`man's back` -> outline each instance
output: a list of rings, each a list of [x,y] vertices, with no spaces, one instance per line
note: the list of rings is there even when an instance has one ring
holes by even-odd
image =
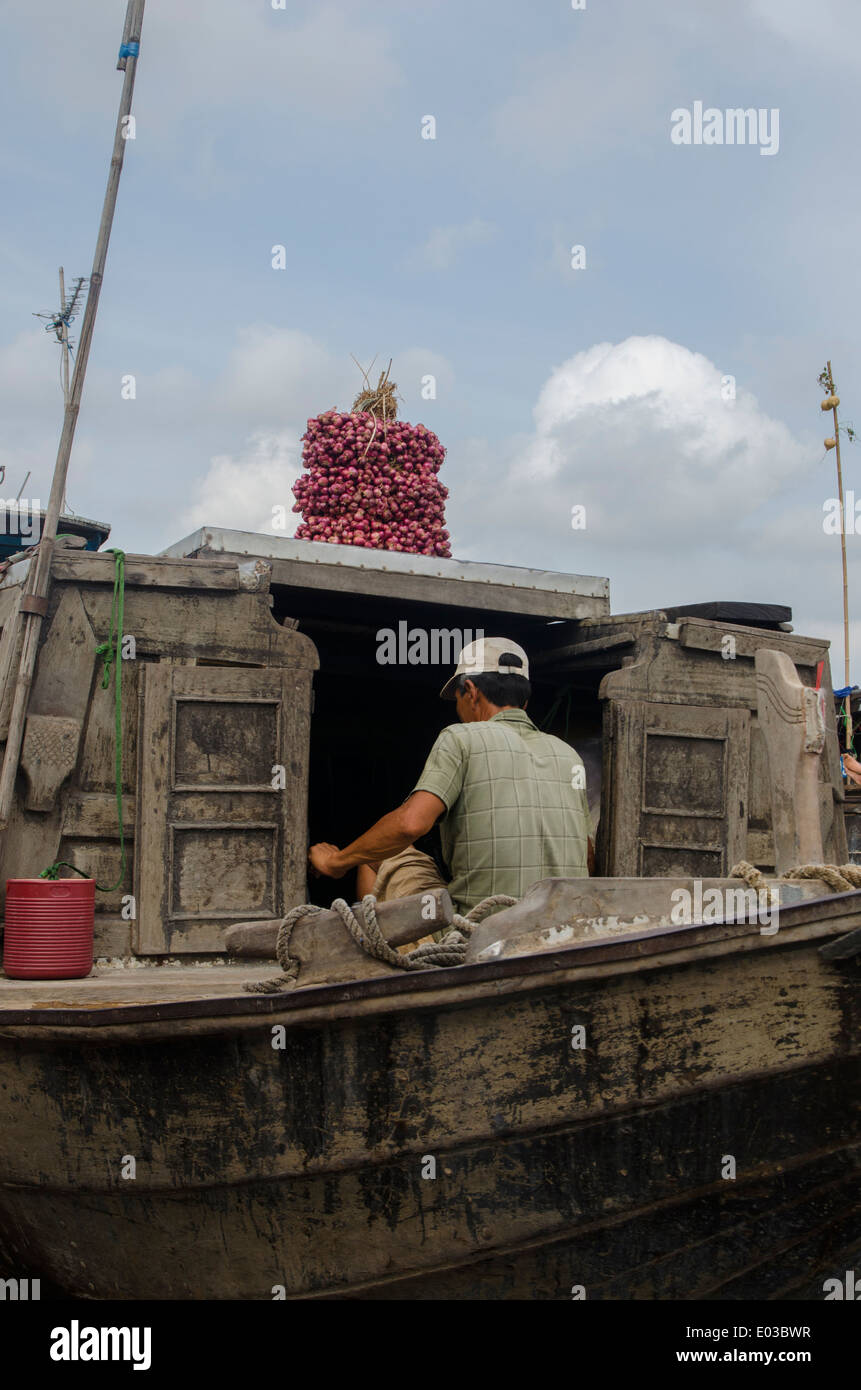
[[[524,710],[509,708],[487,720],[448,726],[438,737],[414,790],[425,790],[441,798],[448,810],[439,823],[443,853],[451,871],[450,891],[457,910],[464,911],[486,897],[500,892],[519,898],[530,884],[549,876],[576,877],[587,875],[588,840],[591,830],[581,759],[567,743],[538,731]]]

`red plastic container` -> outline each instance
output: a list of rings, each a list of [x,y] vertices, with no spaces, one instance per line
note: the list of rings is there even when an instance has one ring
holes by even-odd
[[[10,978],[33,979],[81,978],[88,975],[93,967],[95,880],[81,878],[54,880],[23,878],[7,880],[3,961],[4,970]]]

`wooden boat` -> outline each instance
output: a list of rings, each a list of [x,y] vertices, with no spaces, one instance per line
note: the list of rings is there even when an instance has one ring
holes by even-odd
[[[0,562],[36,544],[41,537],[46,513],[23,498],[21,502],[0,502]],[[60,515],[58,523],[60,534],[65,537],[72,536],[80,539],[83,548],[92,552],[98,551],[110,535],[110,525],[71,514]]]
[[[135,635],[135,659],[123,663],[124,817],[135,845],[128,881],[98,904],[96,972],[85,981],[0,980],[0,1260],[7,1276],[38,1276],[60,1293],[93,1298],[821,1298],[822,1284],[861,1257],[857,1186],[859,892],[830,893],[817,881],[781,883],[778,930],[754,913],[702,910],[710,889],[726,904],[742,885],[729,871],[746,859],[768,880],[801,860],[847,861],[827,644],[788,632],[786,614],[752,607],[610,615],[607,581],[206,530],[157,557],[127,557],[125,633]],[[503,631],[527,647],[536,672],[530,713],[584,753],[598,825],[598,878],[547,881],[473,931],[464,965],[412,973],[372,960],[336,924],[307,934],[297,987],[275,994],[248,993],[242,986],[280,973],[274,962],[244,952],[272,948],[271,922],[307,898],[307,835],[344,843],[405,794],[447,712],[438,705],[441,666],[379,664],[378,632],[404,622],[414,629]],[[59,553],[32,693],[14,816],[2,840],[2,877],[31,875],[60,858],[112,883],[119,855],[113,781],[113,696],[97,680],[96,645],[108,638],[114,569],[111,555]],[[20,598],[20,572],[0,584],[0,674],[12,665],[11,617]],[[309,885],[324,909],[346,885]],[[0,734],[9,718],[9,689],[0,704]]]

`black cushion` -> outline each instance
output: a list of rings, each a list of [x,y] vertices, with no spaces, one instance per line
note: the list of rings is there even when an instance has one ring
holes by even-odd
[[[680,617],[688,616],[748,626],[777,627],[781,623],[790,622],[792,618],[792,611],[790,607],[782,605],[731,601],[714,601],[664,608],[670,621],[675,621]]]

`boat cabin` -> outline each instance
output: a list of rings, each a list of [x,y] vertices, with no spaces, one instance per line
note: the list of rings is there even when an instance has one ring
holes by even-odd
[[[774,769],[760,722],[755,652],[763,647],[788,656],[803,686],[824,692],[825,738],[815,790],[825,860],[842,864],[847,857],[827,642],[791,633],[788,608],[720,603],[612,615],[607,579],[339,546],[205,527],[156,557],[127,556],[122,685],[123,812],[129,864],[124,881],[111,892],[97,892],[96,956],[219,957],[232,922],[274,918],[301,901],[327,904],[352,890],[352,882],[305,879],[308,838],[346,844],[409,794],[437,732],[456,716],[438,697],[463,643],[481,634],[510,636],[529,652],[533,693],[528,710],[537,725],[571,742],[584,760],[597,845],[597,873],[606,877],[724,877],[741,858],[770,873],[779,863],[772,823]],[[0,879],[35,875],[58,859],[76,865],[108,888],[118,878],[120,859],[114,756],[115,687],[103,689],[97,645],[109,639],[115,565],[112,554],[58,552],[29,708],[14,815],[0,850]],[[27,562],[13,566],[0,583],[0,738],[8,725],[17,636],[14,624]]]

